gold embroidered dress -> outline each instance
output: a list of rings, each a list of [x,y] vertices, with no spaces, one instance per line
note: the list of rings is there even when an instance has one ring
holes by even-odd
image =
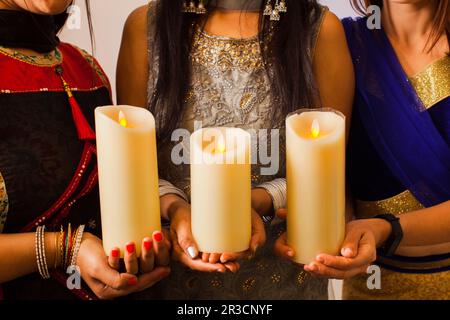
[[[261,174],[261,168],[268,167],[260,164],[252,165],[252,183],[275,193],[285,190],[284,147],[283,123],[276,127],[271,126],[272,108],[269,81],[263,65],[258,38],[234,39],[210,35],[197,28],[194,38],[193,49],[191,53],[192,77],[182,122],[179,126],[193,133],[197,121],[204,127],[237,127],[245,130],[254,129],[265,129],[269,132],[260,136],[259,143],[271,144],[270,129],[278,129],[281,136],[279,144],[281,157],[277,173],[269,175]],[[240,270],[235,274],[212,274],[192,271],[174,261],[171,276],[149,291],[137,297],[168,299],[327,299],[327,280],[313,278],[292,262],[276,257],[273,253],[274,240],[285,230],[283,223],[274,223],[266,227],[268,241],[252,261],[242,261]],[[161,146],[159,150],[159,162],[160,178],[169,182],[189,197],[190,191],[190,168],[188,164],[175,165],[171,159],[172,148],[180,142],[172,142]],[[312,55],[313,49],[325,10],[323,7],[321,18],[314,22],[316,34],[311,41],[311,50],[308,54]],[[149,41],[152,48],[152,5],[149,7]],[[156,76],[154,72],[149,79],[149,97],[153,93]],[[170,186],[164,185],[167,190],[163,193],[170,193]],[[150,61],[150,65],[155,69],[156,61]]]

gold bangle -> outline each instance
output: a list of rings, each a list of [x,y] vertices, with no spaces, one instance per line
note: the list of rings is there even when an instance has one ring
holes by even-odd
[[[59,244],[58,239],[58,233],[55,232],[54,235],[54,249],[55,253],[54,256],[54,269],[58,268],[57,267],[58,251],[59,253],[58,242]]]

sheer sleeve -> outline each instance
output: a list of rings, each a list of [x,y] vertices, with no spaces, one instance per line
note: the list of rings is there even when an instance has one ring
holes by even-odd
[[[0,171],[0,234],[3,230],[4,226],[6,222],[6,218],[8,211],[9,206],[8,201],[8,195],[7,195],[5,182],[1,173]]]
[[[161,179],[159,181],[159,196],[161,197],[165,195],[172,194],[180,196],[182,198],[188,202],[189,202],[188,196],[180,189],[176,187],[171,183],[165,180]]]
[[[256,188],[261,188],[266,190],[272,198],[273,204],[275,211],[282,208],[286,208],[287,202],[287,187],[285,178],[281,178],[266,182],[256,186]]]

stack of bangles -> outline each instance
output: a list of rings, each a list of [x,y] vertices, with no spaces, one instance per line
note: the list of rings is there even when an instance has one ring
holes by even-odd
[[[85,226],[83,225],[80,226],[73,232],[70,223],[65,231],[62,225],[59,233],[55,233],[55,247],[54,268],[56,269],[60,261],[60,266],[63,270],[67,270],[67,267],[76,266],[77,258],[80,248]],[[36,259],[39,272],[43,279],[49,279],[50,275],[47,262],[45,247],[45,226],[38,226],[36,232],[35,242],[36,252]]]

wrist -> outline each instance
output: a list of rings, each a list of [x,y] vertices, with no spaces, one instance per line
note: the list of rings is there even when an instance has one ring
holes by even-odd
[[[263,188],[255,188],[253,189],[252,190],[251,201],[251,205],[254,210],[261,216],[273,216],[275,213],[273,202],[272,198],[268,192],[268,191]]]
[[[373,232],[375,237],[377,248],[379,248],[383,246],[388,239],[390,235],[392,232],[392,228],[391,224],[387,221],[382,219],[376,218],[370,220]]]
[[[47,263],[49,269],[53,269],[61,267],[61,263],[58,252],[58,242],[57,244],[59,233],[47,232],[45,234],[45,243],[46,253],[45,251]]]
[[[181,208],[189,208],[190,205],[184,199],[177,197],[177,199],[172,202],[168,207],[168,211],[167,209],[169,221],[171,221],[175,219]]]

